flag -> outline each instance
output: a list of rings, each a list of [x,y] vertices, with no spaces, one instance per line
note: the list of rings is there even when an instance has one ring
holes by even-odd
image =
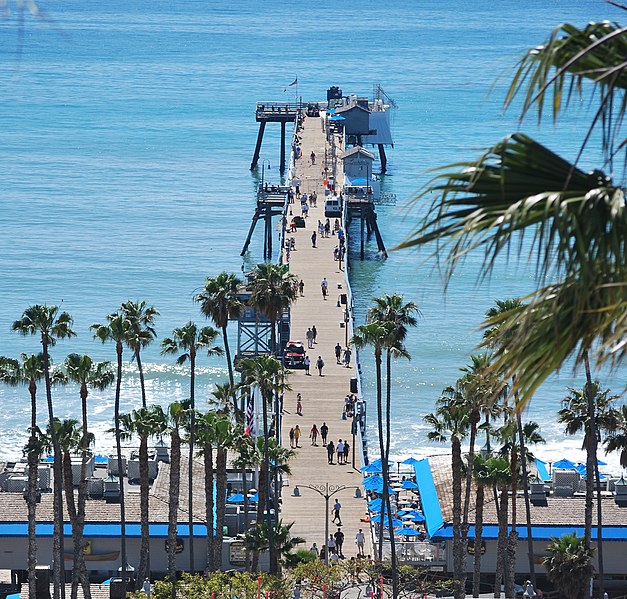
[[[253,436],[254,428],[254,397],[252,395],[248,398],[246,414],[246,425],[245,434],[248,436]]]
[[[295,85],[297,85],[298,81],[297,76],[294,81],[288,85],[289,86],[285,88],[284,87],[284,92],[288,91],[287,90],[288,87],[291,87]]]

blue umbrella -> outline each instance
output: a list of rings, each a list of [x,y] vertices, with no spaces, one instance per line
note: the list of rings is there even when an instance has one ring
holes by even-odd
[[[378,483],[377,485],[371,488],[367,489],[368,490],[375,492],[373,493],[382,494],[383,492],[383,485],[382,483]],[[395,495],[396,491],[392,488],[388,486],[388,494],[391,495]]]
[[[420,512],[416,510],[409,512],[409,514],[412,515],[412,520],[415,522],[421,522],[425,521],[425,516]]]
[[[381,472],[381,468],[373,464],[368,464],[360,469],[361,472],[366,473],[374,473]]]
[[[607,463],[601,460],[597,459],[597,462],[599,466],[606,466],[607,464]]]
[[[372,462],[372,465],[377,466],[380,470],[382,467],[382,461],[380,458]],[[388,466],[391,466],[395,463],[391,460],[388,460]]]
[[[420,461],[413,457],[411,457],[401,462],[401,464],[409,465],[414,466],[420,462]]]
[[[401,487],[404,489],[417,489],[418,485],[414,482],[406,479],[401,483]]]
[[[565,459],[561,459],[553,464],[553,468],[558,469],[575,470],[576,468],[574,463],[569,460]]]
[[[396,536],[397,535],[408,536],[416,536],[420,535],[420,532],[416,531],[416,530],[409,527],[404,527],[395,531]]]
[[[586,476],[586,466],[582,464],[575,466],[575,469],[585,480]],[[604,480],[605,478],[604,474],[599,473],[599,480]]]
[[[392,522],[393,526],[401,526],[404,524],[403,523],[400,519],[392,517]],[[381,521],[381,514],[377,514],[371,518],[371,521],[376,523],[380,523]],[[386,515],[383,519],[383,524],[386,525],[388,524],[388,518]]]
[[[48,455],[47,457],[40,460],[43,463],[53,463],[54,461],[54,456],[52,455]]]
[[[379,498],[377,498],[372,500],[367,503],[368,508],[373,511],[380,511],[382,506],[382,500]]]
[[[383,485],[383,478],[377,475],[373,475],[366,478],[362,481],[362,485],[363,485],[365,489],[370,490],[379,485]]]
[[[346,120],[345,117],[343,117],[339,115],[334,115],[329,118],[330,121],[342,121]]]
[[[244,501],[244,497],[242,493],[237,493],[226,499],[227,504],[228,503],[243,503]]]
[[[255,495],[250,496],[249,501],[253,503],[257,503],[259,498],[258,493],[253,494]]]

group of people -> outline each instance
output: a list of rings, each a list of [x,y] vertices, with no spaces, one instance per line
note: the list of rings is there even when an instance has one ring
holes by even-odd
[[[343,441],[339,438],[337,445],[334,445],[333,440],[329,441],[327,445],[328,462],[330,465],[334,465],[334,457],[337,453],[337,464],[340,465],[347,464],[350,453],[350,445],[347,440]]]
[[[290,445],[291,449],[300,448],[299,444],[299,440],[301,435],[301,431],[298,424],[293,427],[289,430]]]
[[[307,343],[309,349],[313,349],[313,345],[317,343],[316,338],[317,340],[317,330],[314,324],[310,327],[309,327],[306,333],[306,337]]]
[[[355,412],[355,406],[357,402],[357,396],[353,394],[346,394],[344,402],[344,412],[347,418],[352,418]]]
[[[349,346],[343,349],[340,343],[338,342],[335,347],[335,352],[336,360],[337,364],[341,365],[343,364],[346,368],[350,368],[352,352]]]
[[[318,549],[317,544],[313,543],[310,551],[323,560],[326,558],[326,552],[328,548],[330,562],[336,562],[340,559],[345,559],[343,552],[343,544],[345,539],[345,535],[340,527],[342,526],[341,519],[337,531],[329,535],[325,545]],[[366,557],[365,552],[365,535],[361,527],[355,535],[355,543],[357,547],[358,557]],[[337,511],[335,503],[333,508],[334,516],[341,508],[341,504]],[[340,502],[336,500],[336,504]]]

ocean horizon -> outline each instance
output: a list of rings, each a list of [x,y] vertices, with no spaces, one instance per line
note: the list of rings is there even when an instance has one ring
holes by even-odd
[[[189,320],[204,322],[193,299],[206,277],[225,271],[240,273],[262,260],[262,234],[258,231],[245,258],[239,257],[255,207],[255,187],[262,172],[249,170],[257,133],[254,112],[256,101],[325,100],[327,87],[338,85],[344,92],[370,96],[379,83],[399,107],[391,112],[394,149],[388,149],[388,171],[381,179],[382,191],[396,196],[396,204],[378,206],[378,222],[387,248],[394,248],[409,234],[429,202],[411,202],[436,167],[475,157],[508,133],[522,130],[573,160],[592,116],[585,100],[556,122],[529,117],[520,124],[516,107],[503,113],[502,100],[518,59],[562,21],[581,26],[592,20],[620,19],[625,13],[604,3],[529,0],[525,4],[503,0],[495,6],[474,0],[444,3],[433,0],[384,5],[370,0],[333,2],[322,11],[306,3],[197,1],[137,3],[38,2],[43,17],[26,14],[21,30],[14,2],[9,0],[10,15],[0,18],[0,87],[4,95],[0,110],[0,356],[38,351],[38,341],[11,333],[11,325],[30,304],[57,304],[74,316],[77,339],[59,342],[51,354],[58,365],[71,352],[87,353],[97,360],[115,360],[114,347],[93,341],[89,328],[128,299],[145,300],[159,309],[158,340],[144,351],[148,402],[163,404],[188,397],[188,370],[159,354],[159,341]],[[420,306],[421,319],[406,343],[413,359],[394,363],[393,457],[422,456],[449,451],[427,441],[423,416],[431,411],[443,388],[454,383],[481,339],[480,322],[496,299],[525,296],[534,289],[532,262],[524,252],[498,264],[489,280],[481,281],[482,255],[471,253],[446,290],[432,251],[392,251],[387,261],[378,256],[372,239],[364,262],[353,254],[350,282],[356,298],[356,324],[363,323],[370,298],[385,293],[402,293]],[[568,387],[583,387],[583,374],[566,365],[535,394],[524,417],[539,422],[548,444],[535,452],[544,459],[582,459],[581,437],[566,437],[555,416]],[[0,431],[0,458],[18,458],[27,436],[30,410],[27,388],[0,387],[0,401],[6,408]],[[95,451],[108,453],[112,446],[113,391],[90,393],[90,423],[97,440]],[[228,374],[222,358],[200,361],[197,394],[199,405]],[[264,179],[278,184],[279,128],[268,125],[260,159],[270,163]],[[376,452],[372,357],[362,351],[363,392],[369,404],[369,448]],[[126,352],[121,410],[128,411],[140,405],[139,378]],[[79,415],[78,388],[70,386],[53,390],[56,412],[60,419]],[[617,371],[594,374],[624,402],[625,366]],[[596,167],[594,142],[582,158],[583,169]],[[610,467],[617,469],[618,457],[609,455]],[[40,416],[44,417],[44,394],[40,393]]]

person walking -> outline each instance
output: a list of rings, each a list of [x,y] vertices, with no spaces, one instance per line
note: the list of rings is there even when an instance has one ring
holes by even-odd
[[[299,448],[299,440],[301,433],[299,426],[300,425],[296,425],[294,428],[294,434],[295,448]]]
[[[341,529],[340,528],[333,534],[336,546],[336,551],[340,558],[344,559],[343,548],[343,544],[345,536]]]
[[[317,440],[319,432],[317,427],[315,423],[314,423],[312,427],[310,432],[311,444],[313,446],[317,446]]]
[[[334,536],[330,534],[328,539],[327,540],[327,545],[329,552],[329,554],[335,554],[336,552],[336,544]]]
[[[307,344],[309,349],[313,349],[313,342],[314,336],[311,327],[307,330],[306,334]]]
[[[349,459],[350,451],[350,446],[347,440],[344,441],[343,454],[343,458],[344,464],[347,464]]]
[[[321,377],[323,376],[322,371],[323,373],[324,362],[321,356],[318,356],[318,358],[316,362],[316,366],[318,370],[320,378]]]
[[[316,161],[316,155],[314,151],[312,151],[310,157],[312,166],[313,165],[315,165]]]
[[[298,393],[296,399],[296,414],[300,416],[302,416],[302,397],[300,393]]]
[[[349,346],[344,351],[343,361],[346,368],[350,368],[350,367],[352,352]]]
[[[289,432],[290,446],[293,450],[294,448],[294,439],[295,437],[294,428],[292,427]]]
[[[309,551],[315,554],[316,557],[320,556],[319,555],[319,550],[316,543],[314,542],[312,545],[312,546]]]
[[[311,237],[312,245],[313,248],[317,248],[316,247],[317,234],[315,230],[312,233]]]
[[[326,300],[328,292],[328,282],[326,278],[327,277],[324,277],[321,282],[321,288],[323,299]]]
[[[342,351],[342,347],[339,342],[338,342],[335,347],[335,352],[336,360],[338,365],[341,364]]]
[[[355,542],[357,546],[358,552],[358,557],[365,557],[365,552],[364,548],[365,542],[365,536],[361,527],[355,535]]]
[[[301,297],[305,296],[304,295],[304,281],[301,279],[298,284],[299,292]]]
[[[339,440],[336,447],[337,457],[337,461],[338,465],[342,464],[343,462],[344,450],[344,444],[340,438]]]
[[[330,222],[329,218],[327,218],[324,227],[325,233],[325,237],[327,237],[327,239],[330,235],[330,228],[331,230]]]
[[[314,324],[311,328],[313,335],[313,343],[316,344],[317,342],[317,330]]]
[[[323,424],[320,429],[321,438],[324,446],[328,445],[327,444],[328,427],[324,421]]]
[[[335,463],[333,462],[334,452],[335,448],[334,447],[333,441],[330,441],[327,446],[328,462],[331,466]]]
[[[303,365],[305,370],[305,374],[309,376],[310,376],[310,360],[308,356],[305,356],[304,360],[303,361]]]
[[[338,499],[336,497],[333,508],[333,513],[334,513],[332,522],[338,524],[338,526],[342,526],[340,511],[342,506]]]

